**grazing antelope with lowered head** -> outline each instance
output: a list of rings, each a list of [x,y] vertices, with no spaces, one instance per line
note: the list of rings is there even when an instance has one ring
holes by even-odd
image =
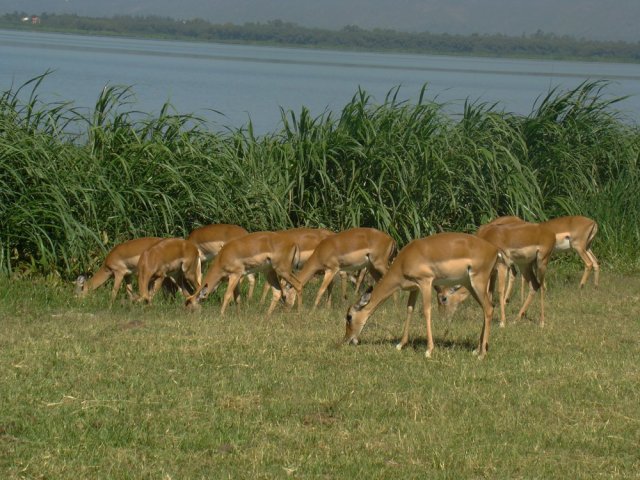
[[[392,258],[396,251],[396,243],[388,234],[372,228],[353,228],[328,237],[319,243],[297,276],[301,287],[295,290],[298,296],[298,307],[302,307],[302,289],[311,278],[318,273],[324,273],[324,278],[315,299],[314,308],[318,306],[325,290],[328,294],[328,303],[330,303],[331,296],[332,282],[336,274],[341,271],[359,271],[365,268],[377,282],[387,271]]]
[[[138,270],[138,280],[140,295],[139,301],[150,303],[165,277],[173,278],[185,297],[188,293],[188,287],[185,282],[186,279],[195,290],[200,287],[202,275],[200,253],[197,247],[190,241],[180,238],[167,238],[155,244],[143,252],[139,259]],[[149,288],[153,282],[153,287]]]
[[[239,296],[238,284],[245,275],[261,271],[266,274],[268,282],[272,287],[273,297],[267,315],[272,313],[283,293],[280,283],[280,277],[297,289],[300,285],[297,279],[292,273],[293,266],[297,260],[299,251],[295,243],[285,236],[275,232],[256,232],[231,241],[224,245],[214,260],[206,275],[201,287],[186,300],[186,307],[194,308],[216,289],[223,280],[227,279],[228,283],[221,309],[221,315],[223,315],[230,301]]]
[[[480,358],[485,356],[488,346],[490,325],[493,314],[491,295],[500,253],[498,248],[490,243],[473,235],[461,233],[442,233],[412,241],[401,250],[387,271],[373,288],[362,296],[358,302],[348,309],[346,320],[346,330],[344,341],[357,344],[359,336],[368,319],[383,302],[400,289],[410,291],[407,307],[407,314],[404,324],[402,339],[395,347],[400,351],[408,342],[410,322],[418,294],[422,295],[423,312],[426,320],[427,349],[426,356],[431,357],[434,347],[431,326],[431,306],[432,288],[438,286],[463,285],[482,307],[484,319],[477,351]]]
[[[125,282],[126,291],[130,299],[134,298],[131,282],[131,276],[137,272],[139,259],[143,251],[162,240],[162,238],[156,237],[143,237],[124,242],[115,246],[107,255],[102,266],[91,278],[87,279],[84,275],[80,275],[75,282],[76,287],[75,290],[77,296],[83,297],[92,291],[100,287],[112,277],[114,278],[113,288],[111,294],[111,301],[115,300],[123,281]]]

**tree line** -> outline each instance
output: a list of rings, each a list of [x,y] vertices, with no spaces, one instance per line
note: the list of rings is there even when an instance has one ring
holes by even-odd
[[[535,57],[614,61],[640,61],[640,42],[600,41],[558,35],[539,31],[533,34],[516,37],[499,34],[482,34],[462,35],[402,32],[389,29],[364,29],[354,25],[349,25],[337,30],[310,28],[279,20],[238,25],[229,23],[214,24],[202,19],[181,20],[154,16],[117,16],[106,18],[85,17],[76,15],[43,13],[37,25],[23,19],[31,16],[23,12],[14,12],[0,16],[0,27],[32,29],[110,35],[123,35],[220,42],[263,44],[286,46],[383,51],[398,51],[415,53],[515,57]]]

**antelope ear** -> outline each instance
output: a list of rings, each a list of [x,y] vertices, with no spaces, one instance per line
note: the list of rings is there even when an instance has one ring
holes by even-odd
[[[371,293],[373,289],[373,287],[369,287],[367,290],[361,297],[357,303],[354,307],[356,311],[358,311],[365,307],[370,301],[371,297]]]

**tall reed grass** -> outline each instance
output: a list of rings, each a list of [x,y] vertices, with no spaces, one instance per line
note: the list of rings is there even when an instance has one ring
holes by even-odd
[[[6,275],[23,270],[67,276],[93,269],[113,244],[140,235],[184,235],[198,225],[217,222],[237,223],[252,231],[314,225],[340,230],[353,226],[373,226],[389,232],[401,243],[439,231],[471,231],[479,224],[501,214],[517,214],[534,221],[566,214],[583,214],[598,220],[601,229],[595,247],[600,257],[617,268],[637,268],[640,230],[639,128],[616,113],[614,100],[606,99],[606,82],[588,82],[571,91],[552,91],[533,106],[530,116],[513,115],[483,103],[467,103],[459,118],[446,114],[445,106],[425,99],[424,86],[416,102],[399,101],[397,87],[380,104],[360,89],[340,113],[328,112],[315,118],[305,107],[299,112],[283,111],[280,130],[256,137],[251,126],[220,132],[196,116],[176,114],[168,103],[156,117],[133,111],[130,87],[107,87],[101,92],[90,114],[81,113],[70,103],[43,103],[37,91],[47,73],[0,95],[0,271]]]

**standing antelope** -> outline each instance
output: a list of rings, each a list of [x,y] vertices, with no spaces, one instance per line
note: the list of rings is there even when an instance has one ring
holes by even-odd
[[[298,247],[299,253],[296,263],[293,267],[296,270],[301,269],[321,241],[330,236],[336,234],[330,230],[322,228],[312,228],[302,227],[293,229],[278,231],[276,233],[291,240]],[[263,303],[270,288],[269,282],[265,282],[260,302]],[[347,286],[343,283],[343,289]]]
[[[388,234],[372,228],[353,228],[328,237],[320,242],[297,276],[300,283],[300,288],[295,290],[298,296],[298,308],[302,307],[302,290],[306,283],[318,272],[324,273],[324,278],[315,298],[314,308],[319,305],[323,293],[327,291],[329,305],[331,300],[332,281],[339,271],[352,271],[366,269],[377,282],[387,271],[391,260],[396,251],[396,243]]]
[[[548,263],[555,246],[556,238],[552,232],[541,224],[518,223],[508,224],[491,226],[478,233],[479,237],[484,239],[495,245],[503,251],[508,259],[517,266],[523,277],[530,287],[530,291],[517,316],[520,320],[525,314],[536,293],[540,293],[540,326],[544,326],[544,292],[543,285]],[[506,292],[501,288],[500,302],[501,314],[500,326],[504,326],[506,321],[505,309],[506,297]],[[505,264],[498,268],[503,272],[499,275],[503,283],[510,270]]]
[[[593,220],[583,216],[562,216],[538,224],[553,232],[556,238],[554,252],[561,252],[572,249],[577,252],[584,264],[584,270],[579,285],[581,289],[585,286],[592,269],[594,272],[594,286],[599,286],[599,262],[591,249],[591,245],[598,230],[598,224]],[[528,223],[516,216],[507,216],[499,217],[491,222],[480,227],[477,234],[481,236],[483,229],[497,225]],[[508,300],[515,284],[514,279],[516,273],[512,271],[509,279],[509,283],[506,294],[506,299]],[[524,288],[520,291],[524,296]],[[523,287],[525,281],[523,277]]]
[[[161,284],[163,279],[169,276],[174,279],[182,291],[183,295],[187,296],[187,287],[185,280],[191,283],[192,287],[196,289],[200,287],[202,275],[200,253],[198,249],[192,242],[179,238],[167,238],[155,244],[143,252],[139,259],[138,270],[138,284],[140,292],[139,301],[150,303]],[[149,291],[150,283],[153,283],[153,288]]]
[[[272,313],[283,294],[280,282],[280,277],[297,289],[299,285],[297,278],[291,273],[293,265],[297,262],[299,251],[295,243],[285,236],[275,232],[256,232],[226,243],[215,258],[205,277],[201,287],[185,301],[188,307],[195,307],[216,289],[224,279],[228,279],[228,286],[225,293],[221,309],[223,315],[229,303],[233,298],[237,299],[239,293],[237,287],[241,279],[247,274],[261,271],[266,274],[268,282],[272,287],[273,297],[267,315]]]
[[[249,232],[241,226],[230,224],[211,224],[194,229],[189,235],[187,239],[196,245],[200,253],[202,263],[209,262],[217,255],[225,243],[248,234]],[[247,294],[247,298],[252,299],[255,285],[255,275],[251,274],[246,276],[249,283],[249,290]]]
[[[426,321],[427,349],[426,356],[430,357],[434,348],[431,326],[431,305],[432,287],[439,286],[463,285],[472,295],[483,309],[484,319],[477,352],[480,358],[485,356],[488,346],[490,325],[493,313],[493,306],[491,300],[492,280],[495,276],[499,253],[498,248],[484,240],[472,235],[461,233],[442,233],[412,241],[400,251],[388,270],[373,288],[362,296],[347,312],[345,342],[358,343],[358,337],[367,320],[386,299],[400,289],[410,291],[407,307],[407,314],[404,324],[402,339],[395,347],[400,351],[408,342],[410,322],[418,294],[422,294],[423,311]]]
[[[102,266],[88,281],[85,276],[81,275],[76,279],[75,288],[76,295],[82,297],[101,286],[113,276],[114,282],[111,294],[111,301],[115,301],[123,280],[125,281],[126,291],[130,299],[134,298],[131,282],[131,276],[137,272],[139,259],[143,251],[162,240],[162,238],[156,237],[144,237],[136,239],[130,240],[117,245],[108,253]]]
[[[544,289],[541,288],[544,282],[547,266],[555,246],[555,234],[542,225],[523,222],[519,223],[496,224],[484,226],[479,230],[477,236],[493,244],[504,253],[505,260],[498,263],[498,283],[500,294],[500,327],[505,326],[506,322],[505,308],[507,291],[504,287],[512,265],[516,265],[530,288],[529,293],[523,304],[516,318],[521,319],[525,314],[536,293],[540,292],[540,326],[544,326]],[[446,294],[440,293],[439,301],[445,303],[448,309],[452,310],[468,296],[468,292],[463,288],[457,286],[449,290]]]
[[[598,231],[598,224],[593,220],[583,216],[563,216],[539,223],[539,224],[552,231],[556,236],[555,251],[565,251],[571,249],[576,251],[585,265],[583,274],[580,283],[580,288],[584,287],[588,279],[591,270],[594,270],[594,284],[597,288],[599,284],[599,263],[591,248],[593,240]]]
[[[486,224],[481,225],[476,232],[476,235],[482,237],[484,231],[489,228],[504,225],[522,224],[529,223],[517,216],[503,216],[497,218]],[[516,266],[512,264],[509,269],[508,276],[506,280],[507,284],[506,291],[504,294],[505,298],[505,302],[508,302],[515,286],[515,280],[517,273]],[[521,289],[521,303],[524,303],[524,292],[525,280],[522,276]]]
[[[300,227],[300,228],[278,231],[276,233],[287,236],[291,240],[299,247],[299,258],[297,262],[294,266],[294,270],[300,270],[311,256],[321,241],[330,236],[335,235],[335,232],[322,228],[316,228]],[[345,272],[340,272],[341,282],[342,297],[347,299],[347,286],[350,279]],[[354,279],[355,287],[357,293],[364,278],[364,274],[367,270],[362,270],[356,279]],[[265,282],[260,302],[263,303],[270,288],[270,283]],[[295,300],[295,290],[291,296],[291,300]]]
[[[538,223],[542,226],[553,232],[556,236],[554,251],[558,252],[572,249],[577,252],[584,264],[584,270],[580,282],[580,288],[584,287],[592,270],[594,271],[594,284],[597,288],[599,284],[599,264],[597,259],[591,248],[592,243],[598,231],[598,226],[596,222],[588,217],[580,216],[564,216]],[[477,234],[480,234],[484,228],[496,225],[528,223],[516,216],[508,216],[506,217],[499,217],[491,222],[480,227]]]

